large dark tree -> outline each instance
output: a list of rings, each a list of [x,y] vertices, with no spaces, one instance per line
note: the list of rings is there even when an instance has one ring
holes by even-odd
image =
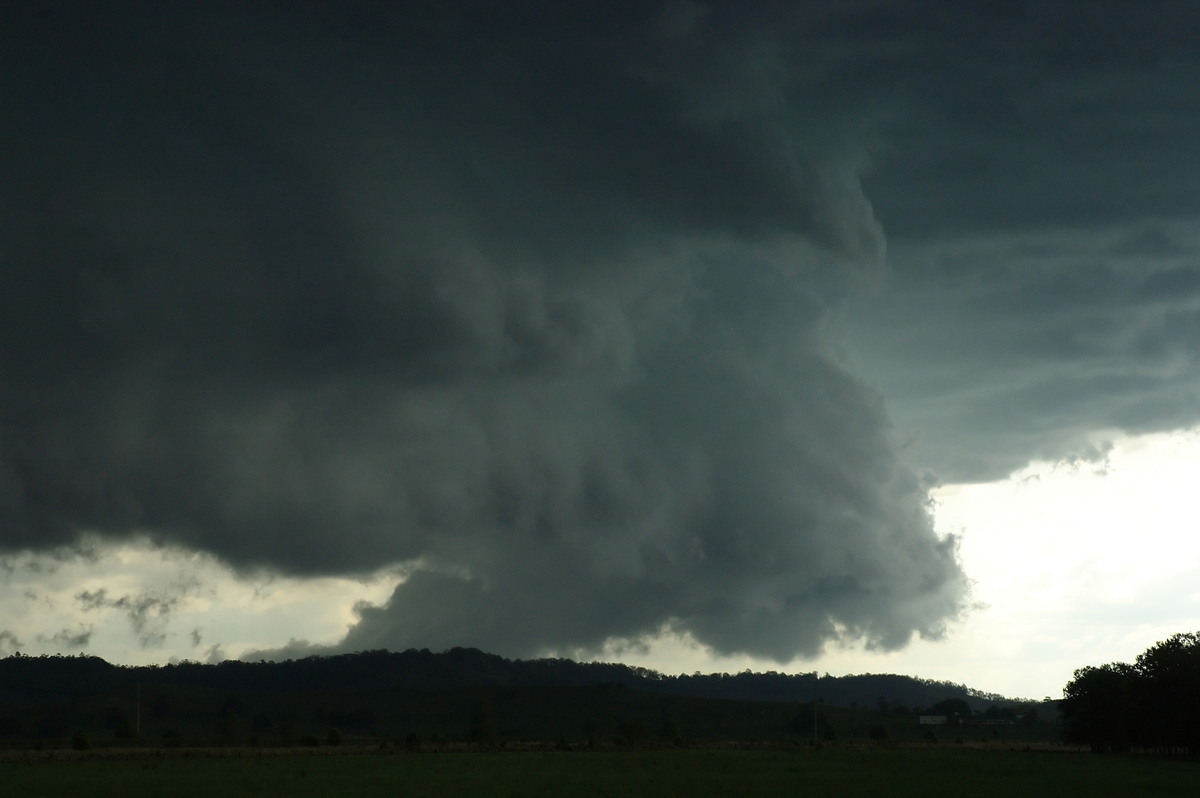
[[[1128,750],[1131,744],[1130,726],[1136,725],[1140,714],[1134,696],[1135,675],[1131,666],[1123,663],[1114,663],[1096,667],[1088,666],[1075,671],[1073,680],[1065,687],[1061,709],[1063,716],[1063,736],[1067,741],[1089,745],[1093,751],[1117,753]]]
[[[963,717],[969,716],[971,712],[970,706],[966,700],[956,697],[952,697],[941,700],[934,704],[931,708],[931,713],[952,717],[956,716]]]
[[[1061,705],[1064,722],[1064,740],[1088,745],[1097,752],[1123,752],[1133,748],[1162,751],[1186,749],[1192,753],[1200,753],[1200,729],[1195,722],[1200,713],[1200,633],[1180,633],[1155,645],[1139,656],[1133,664],[1117,663],[1079,669],[1064,689],[1064,699]]]
[[[1180,633],[1150,648],[1136,659],[1134,666],[1143,690],[1143,710],[1147,719],[1147,744],[1159,748],[1186,748],[1193,753],[1200,752],[1200,726],[1196,723],[1200,715],[1200,633]]]

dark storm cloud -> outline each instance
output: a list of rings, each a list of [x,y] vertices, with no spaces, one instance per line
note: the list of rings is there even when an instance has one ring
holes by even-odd
[[[1200,346],[1200,229],[1186,221],[1129,230],[1103,228],[959,240],[955,243],[894,247],[892,285],[851,311],[851,341],[886,394],[899,426],[917,431],[915,455],[949,481],[998,479],[1036,459],[1103,458],[1106,440],[1120,433],[1162,432],[1200,423],[1200,372],[1195,354]]]
[[[931,68],[907,38],[871,29],[869,13],[841,4],[663,4],[267,4],[5,6],[0,74],[8,121],[0,163],[3,290],[0,294],[0,511],[6,548],[53,548],[92,530],[111,539],[143,535],[212,552],[237,566],[303,574],[360,573],[403,561],[412,572],[383,608],[363,607],[343,647],[476,645],[512,654],[599,644],[672,626],[721,651],[789,658],[843,637],[895,649],[916,633],[935,636],[962,608],[965,589],[952,541],[933,535],[924,485],[894,452],[882,400],[844,367],[829,336],[829,307],[881,266],[885,239],[859,179],[881,141],[880,115],[903,109]],[[145,641],[160,633],[166,598],[79,594],[83,607],[124,609]],[[887,26],[920,40],[921,19]]]
[[[876,3],[861,9],[859,36],[849,36],[833,91],[854,91],[856,103],[879,109],[881,147],[887,152],[866,186],[893,243],[944,233],[1042,229],[1129,221],[1133,218],[1195,216],[1200,206],[1194,187],[1194,129],[1200,102],[1192,88],[1200,73],[1195,43],[1200,33],[1200,16],[1192,4],[1164,0],[1144,4],[1067,2],[975,4],[968,12],[958,3]],[[846,17],[833,23],[846,30]]]
[[[884,392],[898,427],[915,435],[911,454],[945,481],[997,479],[1034,460],[1103,456],[1105,436],[1171,430],[1200,423],[1200,381],[1194,354],[1200,345],[1200,233],[1196,128],[1200,121],[1200,97],[1193,88],[1200,77],[1200,15],[1191,3],[1140,4],[1004,3],[941,14],[936,3],[866,7],[844,62],[861,66],[858,96],[879,98],[881,156],[863,186],[888,232],[889,273],[875,296],[859,297],[844,319],[856,367]]]

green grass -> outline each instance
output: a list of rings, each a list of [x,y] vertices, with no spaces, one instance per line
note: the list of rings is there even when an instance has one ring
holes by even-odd
[[[0,761],[0,783],[6,796],[86,795],[90,798],[152,796],[236,798],[240,796],[348,796],[441,795],[504,796],[796,796],[927,796],[975,798],[1086,795],[1090,798],[1200,795],[1200,763],[1066,753],[1042,753],[944,748],[920,749],[829,747],[817,750],[690,750],[566,752],[481,752],[401,754],[297,754],[230,757],[177,756],[167,757],[11,760]]]

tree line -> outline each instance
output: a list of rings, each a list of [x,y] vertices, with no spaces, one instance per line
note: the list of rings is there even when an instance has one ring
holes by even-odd
[[[1064,740],[1090,746],[1094,752],[1119,753],[1135,751],[1200,754],[1200,632],[1177,634],[1156,644],[1137,657],[1133,663],[1112,663],[1078,669],[1065,688],[1061,706]]]
[[[361,688],[564,687],[613,684],[653,693],[739,700],[821,702],[832,705],[914,709],[928,707],[945,698],[959,698],[974,712],[995,704],[1006,706],[1026,703],[952,683],[887,674],[841,676],[755,672],[669,675],[645,668],[616,663],[585,663],[559,658],[512,660],[470,648],[453,648],[443,652],[411,649],[403,652],[380,650],[271,662],[226,661],[219,663],[179,662],[161,666],[115,666],[97,657],[11,656],[0,660],[0,693],[28,698],[94,694],[132,685],[170,684],[218,689],[307,690],[346,686]]]

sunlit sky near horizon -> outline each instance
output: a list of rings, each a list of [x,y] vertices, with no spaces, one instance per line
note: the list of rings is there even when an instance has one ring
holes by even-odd
[[[1168,635],[1200,628],[1200,155],[1200,9],[1186,3],[718,2],[371,2],[258,4],[216,1],[200,4],[0,3],[0,655],[83,652],[127,664],[467,645],[504,656],[619,660],[669,672],[765,670],[910,674],[1018,697],[1057,697],[1077,667],[1130,659]]]

